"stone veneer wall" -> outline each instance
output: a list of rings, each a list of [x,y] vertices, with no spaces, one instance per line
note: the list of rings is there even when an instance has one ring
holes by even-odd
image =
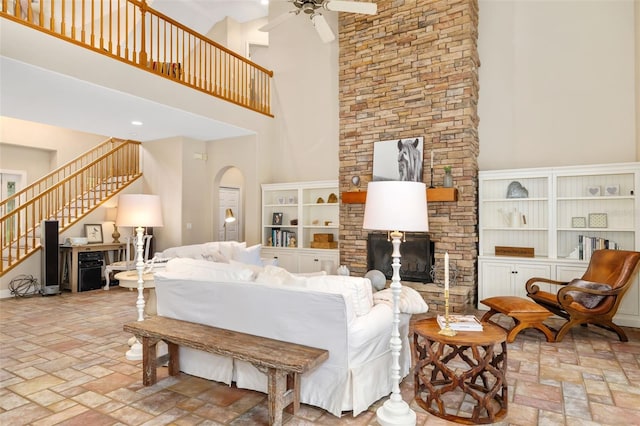
[[[451,165],[455,186],[459,192],[458,202],[429,202],[429,233],[436,246],[436,265],[442,266],[445,251],[449,252],[451,262],[458,270],[457,299],[451,301],[453,312],[463,311],[468,303],[474,303],[477,292],[477,184],[479,143],[477,129],[478,73],[479,61],[477,48],[478,16],[478,0],[377,0],[378,13],[372,17],[346,13],[340,14],[339,24],[340,168],[339,176],[341,192],[356,190],[351,183],[352,175],[361,177],[360,189],[365,190],[372,177],[374,141],[424,136],[424,183],[430,184],[430,157],[434,151],[434,187],[442,186],[445,165]],[[368,231],[362,229],[364,204],[340,204],[340,241],[341,263],[348,265],[352,273],[360,275],[366,273],[366,240]],[[433,310],[442,310],[442,294],[433,293],[431,285],[428,302]]]

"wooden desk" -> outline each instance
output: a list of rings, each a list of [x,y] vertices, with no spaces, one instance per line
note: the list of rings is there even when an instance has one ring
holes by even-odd
[[[439,334],[440,329],[435,318],[418,321],[414,326],[415,384],[415,400],[419,406],[434,415],[454,422],[468,424],[482,424],[493,423],[503,418],[507,414],[508,390],[505,374],[507,369],[507,356],[506,333],[500,327],[487,323],[483,323],[483,331],[458,331],[455,336],[445,336]],[[458,408],[452,407],[451,401],[464,401],[476,402],[470,417],[459,415]]]
[[[116,252],[116,256],[114,256],[114,261],[119,260],[126,247],[126,243],[94,243],[96,244],[76,245],[60,245],[60,278],[61,288],[70,288],[72,293],[78,292],[78,254],[81,252],[104,252],[105,265],[111,263],[110,252]],[[65,275],[69,279],[65,280]]]

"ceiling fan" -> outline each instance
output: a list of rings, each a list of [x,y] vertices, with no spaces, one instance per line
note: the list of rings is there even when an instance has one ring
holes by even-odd
[[[323,9],[328,11],[345,12],[373,15],[377,13],[377,6],[375,3],[355,1],[323,0],[287,0],[295,6],[295,9],[276,17],[271,22],[258,29],[261,31],[267,32],[286,21],[290,18],[297,15],[301,12],[309,16],[311,21],[323,42],[328,43],[334,40],[335,36],[329,25],[319,9]]]

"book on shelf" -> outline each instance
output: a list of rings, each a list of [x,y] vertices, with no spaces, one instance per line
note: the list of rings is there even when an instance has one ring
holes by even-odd
[[[449,315],[449,325],[452,330],[459,331],[482,331],[483,329],[482,323],[473,315]],[[446,328],[446,320],[444,315],[437,315],[437,322],[441,329]]]

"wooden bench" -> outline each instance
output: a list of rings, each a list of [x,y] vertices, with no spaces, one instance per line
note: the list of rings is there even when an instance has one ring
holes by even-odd
[[[248,362],[253,365],[268,376],[268,399],[269,419],[270,425],[282,425],[283,409],[291,405],[294,415],[300,406],[300,374],[315,368],[327,359],[329,355],[327,350],[316,348],[204,325],[160,316],[144,320],[123,325],[124,331],[134,334],[143,345],[143,385],[147,386],[155,384],[157,380],[157,362],[156,345],[160,340],[168,344],[168,373],[172,376],[179,375],[179,346],[187,347]]]

